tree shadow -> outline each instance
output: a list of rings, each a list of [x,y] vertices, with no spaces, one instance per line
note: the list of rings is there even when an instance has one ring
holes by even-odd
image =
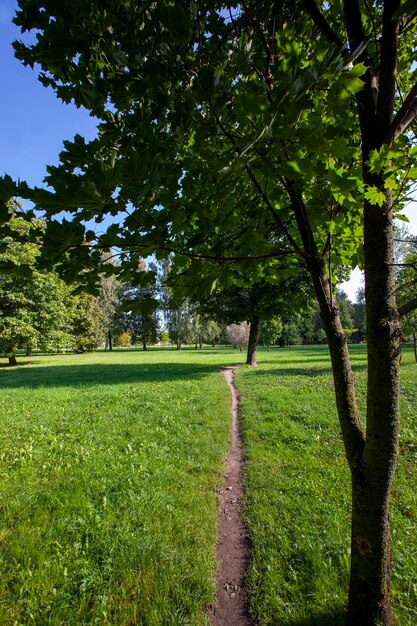
[[[145,382],[162,382],[201,379],[214,372],[219,372],[219,365],[190,364],[178,363],[162,363],[154,364],[150,363],[130,364],[99,363],[100,364],[54,365],[42,367],[20,368],[8,368],[10,374],[1,381],[1,388],[14,388],[27,387],[31,388],[54,387],[78,387],[123,384]]]

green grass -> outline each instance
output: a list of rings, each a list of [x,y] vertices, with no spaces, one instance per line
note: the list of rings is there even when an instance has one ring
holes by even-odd
[[[202,624],[204,607],[213,599],[216,491],[229,441],[229,395],[219,370],[219,361],[230,362],[231,353],[220,354],[213,349],[202,353],[168,351],[128,351],[87,355],[20,359],[26,366],[0,369],[0,609],[0,624],[149,624]]]
[[[147,353],[129,350],[73,356],[19,358],[24,366],[0,370],[0,624],[75,625],[201,625],[205,623],[204,611],[214,595],[215,490],[220,481],[229,438],[229,394],[219,370],[221,365],[244,361],[245,354],[224,348],[199,351],[153,350]],[[246,516],[251,533],[252,557],[249,575],[250,608],[258,626],[335,626],[343,624],[348,580],[350,496],[349,477],[338,426],[326,346],[259,350],[258,368],[244,367],[237,371],[245,444]],[[417,369],[410,350],[405,348],[402,366],[402,408],[401,455],[392,498],[393,574],[393,598],[397,623],[406,626],[417,624],[417,499],[417,442],[415,410],[417,403]],[[365,398],[365,346],[351,347],[362,411]]]
[[[276,349],[262,355],[256,372],[245,367],[237,372],[237,382],[240,390],[246,455],[246,515],[252,541],[252,559],[248,579],[251,611],[258,625],[333,626],[344,623],[349,571],[350,482],[337,421],[332,380],[326,346]],[[417,440],[415,410],[417,403],[417,366],[413,363],[411,352],[405,349],[402,367],[402,426],[401,455],[392,498],[393,572],[393,598],[397,623],[403,626],[414,626],[417,622],[417,502],[416,498],[417,470],[416,466]],[[352,352],[359,400],[363,412],[365,396],[366,355],[364,346],[352,346]]]

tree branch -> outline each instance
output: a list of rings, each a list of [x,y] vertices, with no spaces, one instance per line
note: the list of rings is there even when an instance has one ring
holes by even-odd
[[[417,308],[417,298],[415,298],[399,307],[398,308],[398,314],[401,319],[403,317],[412,311],[416,310]]]
[[[417,82],[412,88],[391,123],[383,142],[389,146],[392,146],[395,141],[407,128],[417,116]]]
[[[384,136],[392,121],[395,100],[396,78],[397,54],[399,26],[399,20],[393,18],[400,6],[400,0],[385,0],[384,6],[382,26],[381,49],[379,72],[379,83],[377,107],[377,125]]]
[[[341,40],[334,30],[330,26],[316,4],[315,0],[303,0],[303,2],[306,12],[311,18],[316,26],[323,35],[327,38],[330,43],[333,43],[340,47],[345,46]],[[344,51],[347,53],[347,50]]]

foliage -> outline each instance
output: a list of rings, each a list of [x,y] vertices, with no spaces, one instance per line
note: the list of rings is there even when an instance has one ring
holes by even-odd
[[[141,342],[145,351],[148,344],[157,342],[159,330],[159,322],[156,310],[157,303],[156,296],[157,289],[155,280],[156,276],[154,270],[147,271],[145,262],[141,261],[138,269],[141,285],[139,286],[129,284],[124,286],[120,296],[121,302],[121,308],[124,312],[123,319],[125,327],[132,337],[133,344]]]
[[[283,327],[281,317],[272,317],[261,323],[259,335],[259,338],[262,343],[267,346],[274,345],[281,335]]]
[[[113,275],[100,275],[100,286],[98,302],[102,313],[103,323],[107,331],[106,336],[106,346],[110,349],[113,336],[120,335],[124,329],[124,323],[123,316],[120,305],[120,301],[123,288],[119,280]]]
[[[89,352],[94,350],[103,343],[105,332],[105,319],[96,297],[87,293],[82,293],[77,296],[71,332],[74,338],[75,348],[78,353]]]
[[[34,267],[40,251],[37,242],[45,224],[40,220],[28,220],[12,211],[10,215],[8,225],[9,235],[3,241],[3,250],[0,255],[0,350],[8,356],[12,356],[16,347],[24,348],[29,351],[35,347],[50,351],[58,350],[71,344],[69,329],[71,318],[72,299],[69,288],[60,280],[55,272],[40,271]]]
[[[127,347],[131,345],[132,344],[132,340],[131,335],[127,332],[125,332],[115,337],[114,344],[115,346],[122,347]]]
[[[238,324],[232,324],[226,327],[224,331],[224,336],[227,342],[229,342],[236,347],[242,348],[243,346],[247,345],[249,338],[249,333],[250,327],[248,323],[244,322]]]
[[[171,341],[176,344],[177,348],[180,349],[183,343],[187,344],[193,341],[193,316],[191,310],[190,301],[186,300],[171,309],[167,309],[167,328]]]
[[[84,282],[97,272],[102,248],[114,245],[121,249],[121,270],[126,277],[136,271],[139,257],[155,251],[160,257],[176,251],[176,263],[182,265],[184,255],[193,258],[196,276],[205,276],[200,292],[211,293],[215,278],[197,270],[207,260],[220,262],[219,275],[235,263],[250,272],[252,284],[264,279],[270,284],[297,273],[302,261],[310,272],[332,358],[336,401],[346,454],[352,476],[352,567],[349,614],[350,623],[391,623],[389,588],[390,547],[388,501],[397,458],[399,413],[399,328],[395,295],[392,218],[400,210],[417,175],[415,136],[410,127],[416,115],[417,90],[414,60],[416,16],[411,2],[337,3],[302,1],[291,2],[231,3],[226,12],[218,2],[151,3],[126,1],[116,12],[113,1],[64,3],[21,0],[16,22],[24,29],[37,29],[35,45],[15,44],[17,56],[27,64],[42,66],[41,81],[54,89],[60,98],[87,107],[100,121],[99,137],[88,145],[80,136],[65,145],[59,166],[48,168],[48,190],[32,190],[4,176],[2,196],[19,192],[53,217],[65,207],[74,220],[49,220],[45,235],[45,256],[51,263],[67,254],[63,272],[70,277],[89,265]],[[332,294],[345,266],[365,265],[367,332],[370,362],[366,426],[362,424],[354,387],[354,379],[339,309]],[[83,224],[93,219],[101,223],[106,215],[114,216],[128,208],[125,220],[113,225],[99,238]],[[362,544],[371,546],[364,557]],[[373,514],[374,499],[379,517]]]

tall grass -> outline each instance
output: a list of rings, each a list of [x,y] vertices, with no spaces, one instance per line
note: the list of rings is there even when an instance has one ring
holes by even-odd
[[[350,480],[338,426],[330,366],[326,346],[274,350],[263,354],[257,371],[244,367],[236,373],[240,391],[246,455],[246,515],[252,543],[252,559],[248,579],[251,611],[258,625],[333,626],[344,623],[349,570]],[[405,349],[402,366],[402,418],[401,455],[392,498],[393,574],[393,598],[397,624],[412,626],[417,623],[417,503],[415,486],[417,482],[417,430],[415,410],[417,403],[417,367],[412,361],[411,350]],[[363,414],[365,402],[366,346],[352,346],[353,363],[357,380],[357,392]]]

